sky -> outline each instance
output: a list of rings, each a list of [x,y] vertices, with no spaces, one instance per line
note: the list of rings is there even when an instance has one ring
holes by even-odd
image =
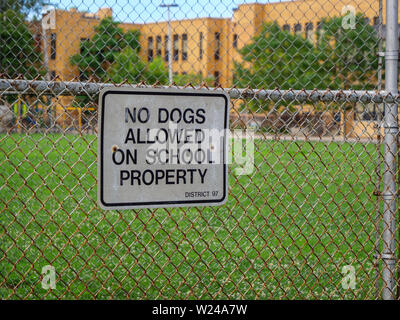
[[[232,17],[233,9],[244,3],[252,3],[259,2],[263,3],[276,2],[280,0],[265,0],[263,1],[251,0],[174,0],[113,0],[49,0],[59,9],[65,9],[76,8],[80,11],[95,12],[100,8],[105,7],[111,7],[113,11],[114,20],[121,22],[141,23],[167,20],[167,15],[166,8],[160,8],[159,5],[163,3],[167,4],[174,3],[178,4],[179,8],[171,8],[171,19],[175,20],[186,19],[190,19],[200,17]]]

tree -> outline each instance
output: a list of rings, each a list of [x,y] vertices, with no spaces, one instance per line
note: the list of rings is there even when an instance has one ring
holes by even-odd
[[[116,83],[120,83],[125,81],[129,83],[137,83],[143,81],[150,84],[158,82],[165,84],[168,82],[168,72],[161,58],[157,57],[152,62],[147,65],[140,57],[140,32],[136,30],[127,31],[125,34],[118,23],[113,21],[112,18],[104,18],[95,29],[95,33],[92,38],[81,42],[80,53],[71,57],[70,64],[78,66],[81,77],[88,78],[103,82],[112,81]],[[88,102],[88,97],[78,97],[75,103],[79,106],[85,106]]]
[[[371,89],[376,86],[375,79],[378,59],[376,55],[378,40],[377,34],[374,28],[370,26],[365,16],[358,14],[355,18],[354,28],[345,29],[342,24],[344,17],[336,17],[323,20],[320,28],[317,33],[316,42],[312,43],[302,35],[297,35],[280,29],[278,25],[274,23],[265,25],[261,33],[253,38],[252,42],[240,50],[244,62],[240,63],[235,62],[234,77],[234,84],[240,87],[294,89],[310,89],[319,88],[342,89]],[[256,108],[268,108],[268,104],[259,105],[254,102],[250,102]]]
[[[378,65],[378,58],[376,54],[378,43],[378,36],[376,31],[369,23],[365,16],[361,14],[356,14],[354,27],[344,28],[343,20],[346,17],[336,17],[323,20],[322,25],[322,31],[318,35],[318,59],[324,62],[321,66],[320,73],[330,75],[326,86],[335,89],[372,89],[376,87],[376,80],[375,76]]]
[[[144,79],[147,84],[154,84],[158,82],[158,83],[163,84],[168,84],[168,71],[166,67],[162,58],[158,56],[154,58],[154,60],[150,62],[147,66]]]
[[[343,19],[346,17],[335,17],[323,20],[322,25],[322,31],[318,35],[319,60],[325,62],[321,67],[321,73],[329,75],[327,87],[334,89],[351,89],[366,90],[376,88],[377,80],[376,76],[378,64],[378,58],[376,54],[378,50],[378,36],[376,30],[369,24],[369,20],[363,14],[356,14],[353,26],[344,27]],[[346,103],[344,104],[336,104],[336,109],[343,110],[343,134],[346,135],[351,128],[348,125],[348,120],[353,119],[353,112],[356,108],[356,103]]]
[[[47,1],[43,0],[1,0],[0,3],[0,13],[4,13],[8,10],[13,10],[11,11],[17,12],[25,16],[26,16],[31,13],[35,14],[39,14],[41,9],[43,8],[43,6],[47,4]]]
[[[139,51],[140,49],[139,37],[140,35],[139,31],[129,31],[125,34],[116,21],[115,23],[109,16],[101,21],[95,28],[95,33],[92,38],[81,42],[80,53],[71,57],[70,61],[72,65],[77,65],[82,76],[86,78],[91,77],[97,81],[106,81],[108,77],[107,70],[114,62],[116,55],[120,53],[126,47],[132,48],[133,51]]]
[[[123,34],[123,41],[122,47],[128,47],[133,49],[134,51],[139,52],[141,47],[140,44],[140,31],[138,30],[130,30]]]
[[[315,69],[317,65],[316,57],[317,53],[315,48],[312,43],[300,35],[290,33],[289,31],[283,31],[275,22],[264,25],[261,33],[253,38],[252,42],[245,46],[239,51],[242,55],[243,63],[234,63],[234,85],[241,87],[247,87],[258,88],[262,87],[269,88],[291,89],[313,88],[319,85],[320,79],[316,76]]]
[[[144,80],[144,76],[146,67],[145,63],[142,61],[137,51],[132,49],[131,47],[127,47],[115,56],[115,60],[108,72],[108,76],[113,82],[118,83],[125,81],[129,83],[137,83]]]
[[[253,38],[251,42],[239,51],[243,60],[241,63],[235,62],[233,84],[239,87],[262,88],[275,89],[273,88],[286,89],[300,89],[305,88],[312,89],[316,87],[321,83],[321,79],[316,72],[320,63],[316,60],[317,50],[311,42],[303,36],[284,31],[275,23],[269,23],[264,25],[261,33]],[[254,99],[249,101],[247,107],[254,111],[269,110],[272,106],[276,107],[284,104],[283,102],[279,103],[273,103],[269,101],[261,101]]]
[[[21,75],[28,79],[32,79],[40,74],[41,58],[40,51],[35,46],[33,35],[26,23],[23,15],[12,10],[8,10],[5,12],[0,14],[0,37],[2,45],[0,47],[0,72],[5,74],[6,78],[15,78]]]
[[[164,84],[168,84],[168,71],[161,57],[157,57],[147,65],[143,61],[139,56],[138,52],[129,47],[127,47],[115,56],[115,61],[108,71],[109,79],[116,83],[120,83],[124,81],[128,83],[138,83],[143,81],[147,84],[153,84],[157,83]]]
[[[212,86],[214,82],[214,77],[210,76],[206,77],[204,77],[200,74],[191,73],[187,74],[180,74],[174,75],[173,80],[178,86],[186,86],[184,85],[190,84],[194,86],[199,86],[203,84],[205,84],[208,86]]]

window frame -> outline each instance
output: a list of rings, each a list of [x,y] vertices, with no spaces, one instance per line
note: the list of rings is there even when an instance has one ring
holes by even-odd
[[[156,37],[156,41],[155,50],[156,56],[157,56],[161,57],[162,55],[162,39],[161,35],[157,35]]]
[[[187,61],[188,57],[188,37],[187,33],[183,33],[181,37],[181,43],[182,47],[181,56],[182,61]]]
[[[221,43],[220,39],[221,37],[221,33],[219,32],[214,32],[215,47],[214,54],[214,60],[220,60],[220,51]]]
[[[57,52],[57,34],[55,33],[51,33],[50,36],[50,59],[52,60],[56,60]]]
[[[236,33],[234,34],[233,35],[233,48],[237,49],[238,47],[238,34]]]
[[[154,58],[154,41],[153,36],[149,36],[147,39],[147,60],[148,62],[152,62]]]
[[[173,53],[173,61],[178,61],[179,59],[179,36],[178,34],[174,34],[173,37],[173,43],[172,47]]]
[[[202,60],[204,53],[203,45],[203,41],[204,37],[203,32],[200,32],[199,35],[199,59]]]

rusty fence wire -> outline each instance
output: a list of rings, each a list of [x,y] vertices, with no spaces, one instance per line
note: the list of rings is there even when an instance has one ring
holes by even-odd
[[[398,160],[397,106],[400,102],[397,92],[397,48],[392,36],[397,32],[397,16],[386,16],[386,6],[394,7],[397,1],[351,0],[267,2],[263,3],[196,1],[152,1],[123,5],[108,0],[102,9],[93,1],[67,1],[47,6],[45,2],[2,1],[0,10],[0,299],[362,299],[399,298],[399,218],[397,210]],[[181,88],[188,91],[205,90],[226,92],[230,97],[230,152],[234,155],[238,144],[245,157],[234,158],[229,167],[229,198],[224,206],[103,211],[97,205],[97,142],[98,94],[103,87],[133,87]],[[251,161],[243,172],[244,162]]]

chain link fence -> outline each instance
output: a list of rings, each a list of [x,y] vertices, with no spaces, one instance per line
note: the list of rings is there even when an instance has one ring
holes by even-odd
[[[398,251],[399,237],[397,203],[398,168],[397,91],[397,1],[352,0],[300,1],[253,3],[245,1],[192,1],[127,3],[123,5],[109,0],[99,6],[96,1],[59,1],[51,6],[40,0],[30,2],[5,0],[0,4],[0,167],[0,297],[4,299],[294,299],[357,299],[398,298]],[[224,91],[230,95],[231,152],[235,154],[236,140],[251,142],[248,171],[237,173],[244,164],[234,157],[229,167],[229,199],[224,206],[102,211],[97,204],[97,140],[98,94],[103,87],[135,87],[180,88],[190,91],[201,89]]]

